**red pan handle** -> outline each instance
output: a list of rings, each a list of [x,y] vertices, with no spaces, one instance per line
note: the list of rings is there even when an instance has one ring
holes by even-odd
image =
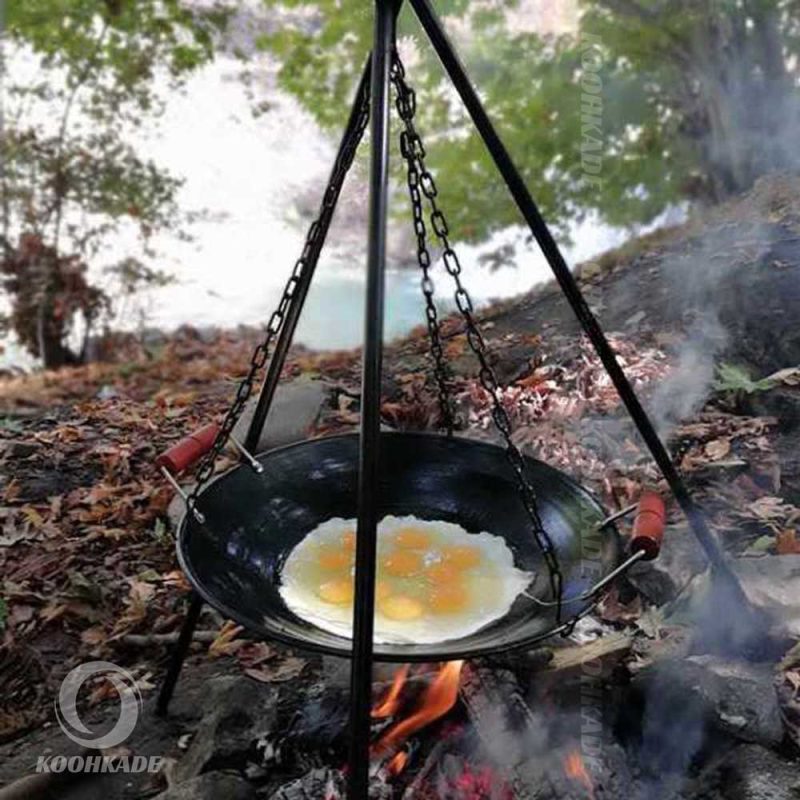
[[[661,496],[653,491],[645,491],[640,498],[634,520],[630,545],[632,553],[644,551],[643,560],[653,560],[659,555],[664,535],[666,516],[665,503]]]
[[[220,428],[219,424],[211,423],[185,437],[156,458],[156,465],[165,468],[173,475],[177,475],[187,469],[211,449]]]

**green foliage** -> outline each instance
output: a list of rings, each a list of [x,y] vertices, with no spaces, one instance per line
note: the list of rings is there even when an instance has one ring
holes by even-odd
[[[151,126],[163,109],[157,79],[175,86],[214,56],[215,38],[225,25],[231,10],[221,4],[199,8],[174,0],[10,0],[4,9],[7,41],[4,57],[7,76],[2,95],[4,126],[0,180],[0,238],[3,284],[12,301],[12,313],[5,323],[14,327],[21,341],[50,367],[76,359],[66,343],[77,319],[82,317],[87,337],[93,325],[113,310],[107,293],[87,278],[108,238],[125,228],[137,231],[143,259],[155,257],[149,244],[154,233],[163,230],[180,232],[186,220],[175,202],[181,182],[162,167],[140,156],[128,139],[137,128]],[[162,272],[132,256],[125,266],[108,266],[126,290],[164,281]]]
[[[561,225],[593,212],[609,224],[624,226],[649,222],[670,206],[683,201],[714,202],[749,187],[759,174],[800,165],[792,135],[800,120],[800,90],[796,75],[800,48],[800,17],[797,0],[679,0],[670,4],[659,0],[583,0],[579,30],[557,36],[513,28],[506,12],[518,5],[511,0],[490,3],[436,2],[437,11],[451,29],[463,60],[546,217]],[[419,128],[429,146],[429,164],[437,175],[444,207],[461,237],[477,240],[520,219],[454,92],[447,89],[441,68],[407,6],[400,16],[401,50],[410,41],[417,57],[408,77],[419,93]],[[279,84],[294,94],[325,128],[334,129],[342,125],[356,77],[371,45],[371,6],[355,0],[262,0],[271,9],[283,9],[285,24],[259,43],[280,59]],[[599,144],[603,156],[599,182],[586,168],[580,149],[597,137],[582,115],[586,93],[582,81],[589,72],[597,72],[602,86]]]
[[[717,373],[717,378],[714,385],[715,390],[720,392],[749,395],[769,390],[775,385],[773,380],[769,378],[754,380],[745,368],[727,363],[723,363],[718,366]]]

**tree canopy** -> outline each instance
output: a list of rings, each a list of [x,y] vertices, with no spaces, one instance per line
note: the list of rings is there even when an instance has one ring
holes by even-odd
[[[146,262],[152,254],[147,243],[156,230],[181,226],[182,214],[175,201],[180,181],[162,166],[140,157],[130,140],[131,131],[154,122],[162,107],[155,78],[161,75],[174,85],[214,56],[215,35],[225,24],[229,12],[218,5],[196,9],[174,0],[149,0],[133,3],[122,0],[11,0],[5,6],[2,160],[0,179],[0,243],[2,247],[1,278],[14,303],[10,321],[23,344],[51,366],[76,358],[66,341],[76,317],[83,316],[87,333],[111,301],[109,295],[87,277],[87,268],[109,237],[124,225],[136,226],[142,251],[106,267],[128,292],[141,282],[163,281],[165,276]]]
[[[459,48],[471,75],[548,219],[562,225],[593,211],[608,224],[625,226],[650,222],[668,207],[687,200],[707,204],[745,190],[764,172],[799,168],[800,162],[792,137],[800,121],[800,14],[797,0],[584,0],[576,30],[558,35],[515,29],[507,12],[519,4],[512,0],[491,3],[437,2],[437,11],[456,31]],[[408,77],[419,90],[420,129],[429,144],[429,163],[437,173],[446,209],[463,236],[477,241],[519,219],[454,92],[448,90],[441,71],[408,6],[400,17],[400,33],[410,41],[416,59]],[[327,129],[341,124],[359,67],[370,47],[371,14],[359,0],[264,0],[267,6],[307,12],[260,42],[281,61],[280,80]],[[587,126],[584,81],[590,68],[599,77],[600,118]],[[599,175],[587,169],[583,155],[598,144],[603,158]]]
[[[0,282],[12,299],[11,324],[24,344],[52,366],[75,358],[67,340],[77,318],[88,332],[109,309],[110,294],[88,276],[88,266],[113,274],[125,293],[144,283],[164,281],[151,248],[152,234],[165,229],[181,234],[187,215],[176,200],[181,181],[164,166],[142,157],[129,134],[153,126],[163,107],[162,88],[177,85],[231,42],[220,36],[233,14],[257,19],[256,52],[248,45],[236,54],[257,64],[259,49],[277,61],[279,85],[297,98],[326,131],[339,133],[372,36],[372,5],[361,0],[261,0],[258,9],[226,0],[9,0],[4,6],[4,62],[2,113],[0,192]],[[450,28],[470,73],[547,219],[564,231],[590,213],[611,226],[645,225],[676,204],[717,202],[747,189],[764,173],[800,169],[794,134],[800,123],[800,0],[580,0],[573,29],[551,34],[518,26],[527,0],[438,0],[435,7]],[[399,22],[400,48],[418,96],[417,126],[425,142],[447,216],[460,238],[477,242],[519,221],[517,210],[406,3]],[[103,263],[103,247],[124,228],[138,232],[139,249],[117,263]],[[254,106],[269,113],[269,98],[255,97]],[[396,176],[402,181],[400,158],[395,159]]]

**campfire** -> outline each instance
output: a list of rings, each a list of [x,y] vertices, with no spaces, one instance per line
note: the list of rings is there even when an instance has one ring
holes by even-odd
[[[468,667],[465,692],[473,698],[457,710],[465,662],[455,661],[443,665],[433,672],[428,672],[428,681],[422,689],[411,693],[414,699],[404,703],[404,689],[408,684],[410,670],[407,664],[398,669],[388,691],[373,711],[373,719],[394,718],[388,730],[380,735],[373,747],[373,775],[395,786],[395,795],[407,800],[418,798],[462,798],[466,800],[514,800],[518,797],[532,796],[520,785],[516,793],[512,786],[512,774],[483,755],[473,760],[478,750],[470,745],[471,735],[481,732],[470,718],[469,707],[476,715],[475,694],[481,679],[473,668]],[[585,796],[594,799],[594,786],[579,749],[574,748],[563,759],[563,774],[585,790]],[[408,767],[414,770],[414,778],[397,794],[402,772]],[[425,746],[419,742],[428,738],[427,752],[424,756]],[[482,734],[491,735],[490,729],[485,729]],[[485,719],[477,725],[488,725]],[[510,734],[509,729],[497,733]]]
[[[780,722],[770,718],[769,697],[752,695],[754,677],[765,666],[740,655],[721,656],[703,652],[703,630],[664,628],[655,639],[639,638],[624,629],[595,621],[570,640],[519,655],[378,668],[371,717],[370,797],[385,800],[608,800],[621,797],[675,800],[700,796],[721,800],[748,800],[748,765],[756,753],[769,752],[747,742],[780,741]],[[347,729],[349,693],[344,684],[335,691],[324,681],[314,688],[304,708],[285,734],[274,737],[268,766],[301,775],[285,782],[267,797],[273,800],[347,799]]]
[[[587,770],[583,759],[579,750],[570,751],[566,757],[564,764],[564,770],[566,775],[585,787],[587,794],[593,800],[594,796],[594,790],[592,780]]]
[[[386,733],[381,736],[372,749],[373,758],[381,758],[387,755],[395,754],[388,763],[389,773],[396,774],[402,770],[407,761],[407,755],[399,749],[411,736],[448,713],[456,703],[458,694],[459,680],[464,662],[460,660],[444,664],[430,683],[422,693],[418,702],[410,713],[393,724]],[[403,706],[401,699],[408,672],[408,667],[399,669],[386,699],[372,713],[373,718],[392,715],[402,710]]]
[[[437,665],[401,665],[396,669],[390,682],[379,689],[372,714],[374,736],[371,751],[371,796],[399,800],[514,800],[537,797],[520,778],[512,759],[495,759],[486,743],[492,736],[507,737],[515,734],[513,716],[523,701],[518,687],[506,669],[484,668],[459,660]],[[324,785],[324,800],[345,800],[347,765],[338,769],[313,769],[305,776],[286,785],[275,796],[276,800],[314,796],[317,786]],[[579,749],[575,747],[563,755],[560,771],[570,792],[565,798],[595,797],[593,783]],[[522,726],[515,733],[522,733],[525,724],[530,722],[530,712],[522,712]],[[505,707],[493,703],[494,696],[504,696]],[[487,704],[493,706],[499,715],[485,712]]]

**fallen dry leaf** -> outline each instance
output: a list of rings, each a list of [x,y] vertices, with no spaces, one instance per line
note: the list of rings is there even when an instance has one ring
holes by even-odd
[[[780,555],[785,555],[800,554],[800,542],[797,538],[797,531],[794,529],[787,529],[776,534],[775,546],[776,552]]]
[[[782,383],[789,386],[800,386],[800,366],[796,366],[780,370],[766,377],[766,380],[776,383]]]
[[[706,455],[713,460],[717,460],[722,458],[729,454],[731,449],[731,444],[729,439],[717,439],[706,444],[704,450]]]
[[[247,668],[253,668],[276,656],[276,651],[264,642],[246,642],[243,646],[239,648],[236,654],[237,659],[242,667]]]
[[[216,639],[209,645],[208,652],[212,658],[228,655],[232,655],[236,653],[238,649],[244,645],[246,641],[235,638],[243,631],[242,627],[229,620],[224,623]]]

